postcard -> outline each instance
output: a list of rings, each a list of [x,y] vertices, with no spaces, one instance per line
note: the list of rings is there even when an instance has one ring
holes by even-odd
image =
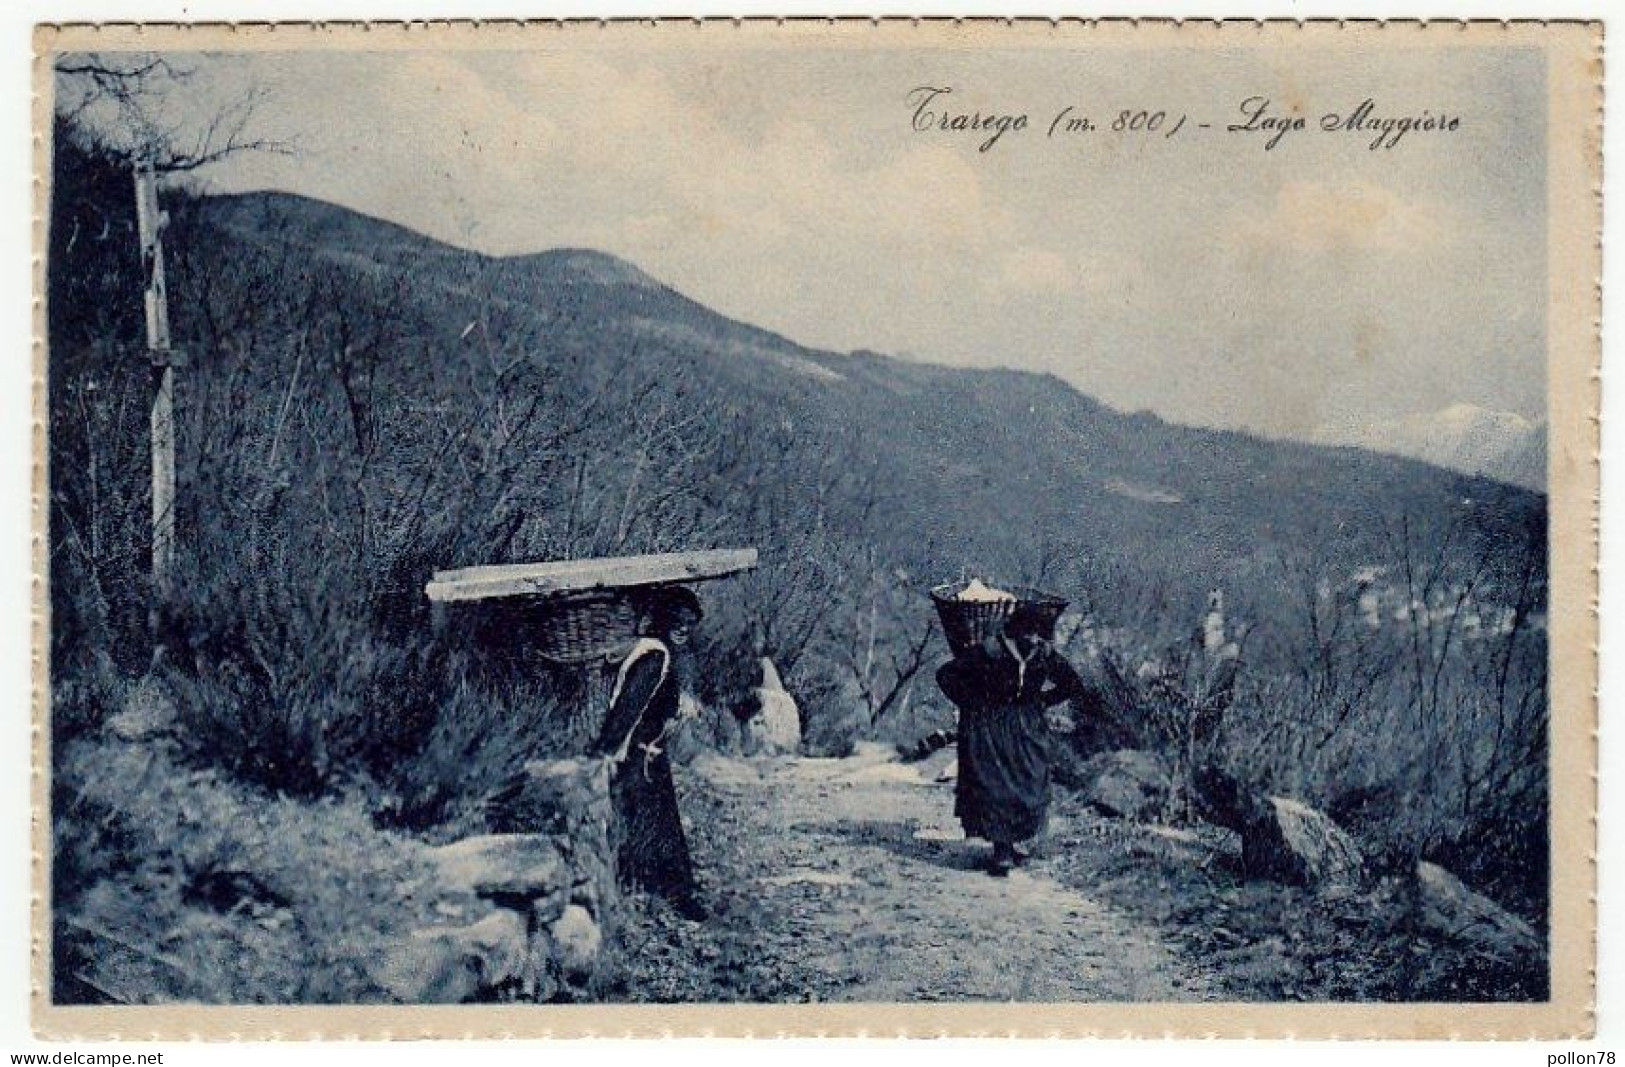
[[[401,1037],[712,1034],[1105,1035],[1529,1038],[1593,1031],[1601,42],[1599,23],[792,20],[51,26],[36,30],[35,1028],[53,1037]]]

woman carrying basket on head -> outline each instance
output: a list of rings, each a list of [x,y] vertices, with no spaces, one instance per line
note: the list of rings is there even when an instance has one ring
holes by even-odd
[[[623,884],[669,899],[682,916],[699,921],[707,912],[698,900],[694,870],[680,816],[670,760],[666,750],[667,738],[679,715],[681,685],[676,662],[702,612],[698,598],[687,588],[660,589],[644,597],[640,609],[639,637],[620,655],[608,712],[592,753],[615,761],[610,788],[621,831],[617,859],[617,877]]]
[[[1049,797],[1049,730],[1045,709],[1067,700],[1088,700],[1091,694],[1067,659],[1052,647],[1054,614],[1018,601],[1002,625],[987,625],[976,642],[956,648],[955,657],[937,672],[939,688],[959,709],[959,758],[955,810],[968,836],[986,839],[993,845],[987,871],[1000,878],[1027,858],[1016,846],[1038,835],[1045,827]]]

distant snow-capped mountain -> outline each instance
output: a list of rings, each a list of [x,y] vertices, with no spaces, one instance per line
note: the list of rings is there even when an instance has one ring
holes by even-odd
[[[1351,445],[1410,457],[1464,473],[1480,475],[1539,491],[1546,490],[1546,424],[1514,413],[1488,410],[1468,403],[1456,403],[1440,410],[1374,422],[1322,425],[1315,439],[1324,444]]]

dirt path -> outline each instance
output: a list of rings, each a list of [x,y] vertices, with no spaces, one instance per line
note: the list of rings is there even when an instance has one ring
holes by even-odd
[[[985,844],[966,841],[952,815],[953,786],[936,780],[936,764],[903,764],[876,748],[847,759],[743,760],[706,756],[680,771],[696,857],[718,914],[710,926],[729,942],[721,951],[790,966],[800,974],[785,983],[818,998],[874,1001],[985,1000],[1064,1001],[1205,999],[1207,986],[1147,928],[1051,878],[1043,854],[1002,881],[982,873]]]

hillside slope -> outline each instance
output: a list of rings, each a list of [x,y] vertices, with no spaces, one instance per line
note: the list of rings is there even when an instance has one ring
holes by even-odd
[[[1153,415],[1116,412],[1051,376],[1013,370],[948,368],[861,351],[844,354],[807,349],[786,338],[718,315],[624,262],[590,250],[563,250],[506,258],[487,258],[330,205],[281,194],[252,194],[207,200],[201,218],[226,247],[285,244],[344,279],[400,273],[422,328],[414,344],[398,346],[382,373],[402,392],[433,392],[430,363],[479,358],[468,337],[477,323],[512,347],[572,351],[562,373],[587,378],[635,359],[646,374],[680,376],[700,410],[725,411],[751,422],[776,424],[793,440],[848,447],[851,461],[870,470],[882,520],[848,534],[878,539],[896,563],[943,576],[966,570],[1030,571],[1048,541],[1097,557],[1126,556],[1173,575],[1183,591],[1246,580],[1264,561],[1306,544],[1328,549],[1350,570],[1363,563],[1402,516],[1416,529],[1442,529],[1461,520],[1487,532],[1544,511],[1544,497],[1514,487],[1360,449],[1321,447],[1167,424]],[[774,474],[783,485],[797,485],[805,455],[791,448]],[[590,392],[581,380],[567,389]]]

